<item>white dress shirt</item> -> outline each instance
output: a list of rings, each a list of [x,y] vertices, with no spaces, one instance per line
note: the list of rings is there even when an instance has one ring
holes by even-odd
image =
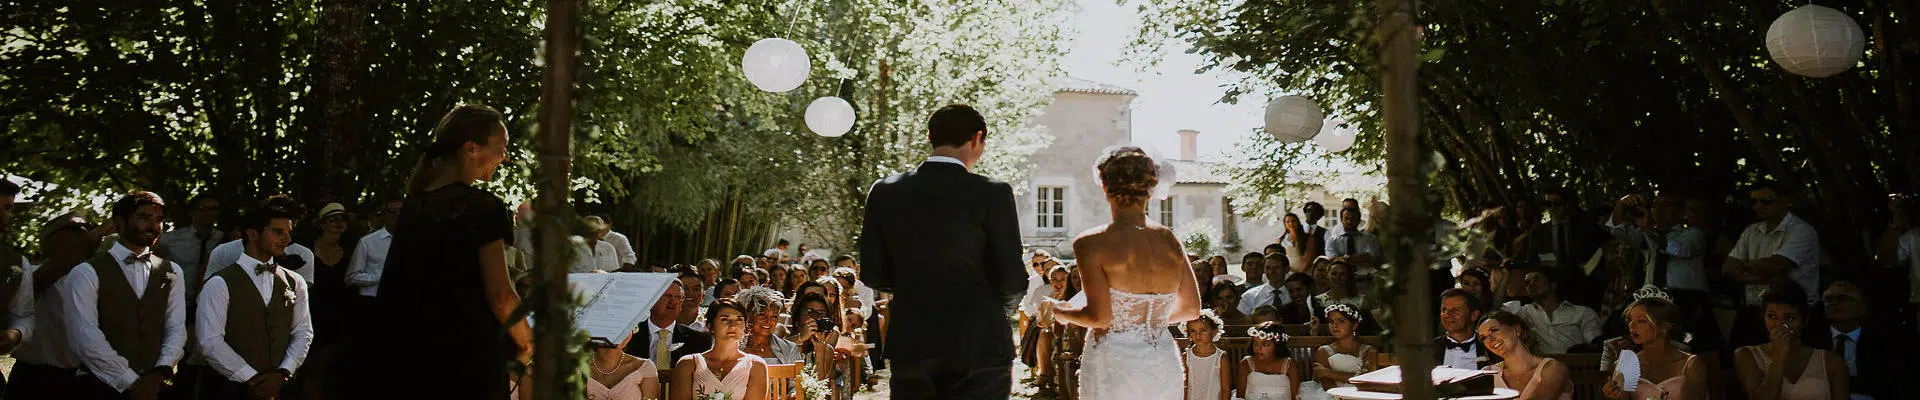
[[[612,245],[617,256],[617,264],[621,265],[630,264],[638,264],[637,255],[634,250],[629,239],[626,235],[616,232],[609,231],[604,240]]]
[[[199,282],[204,277],[200,262],[205,259],[209,252],[226,239],[224,232],[212,228],[204,241],[198,235],[199,231],[191,225],[185,225],[164,233],[158,241],[158,246],[167,250],[168,254],[168,260],[179,264],[186,273],[185,278],[194,282]]]
[[[60,288],[66,301],[62,310],[69,319],[67,324],[69,340],[84,369],[120,392],[128,390],[141,373],[129,367],[128,360],[111,347],[99,325],[98,298],[100,279],[127,279],[137,298],[144,298],[149,276],[150,263],[162,261],[156,256],[149,261],[128,264],[124,260],[135,253],[117,241],[107,253],[118,265],[97,267],[87,263],[78,264],[63,280]],[[166,314],[165,334],[155,367],[169,367],[178,363],[184,354],[184,346],[187,339],[185,316],[185,285],[177,280],[168,293],[159,295],[169,296]],[[170,271],[177,277],[183,274],[177,265]],[[118,269],[118,274],[101,273]]]
[[[20,280],[15,292],[10,300],[8,312],[10,320],[7,326],[20,332],[22,342],[31,339],[35,326],[35,316],[37,309],[35,302],[34,292],[33,271],[38,268],[33,265],[23,256],[19,265],[23,268]]]
[[[1463,350],[1457,348],[1449,347],[1445,349],[1442,363],[1438,366],[1462,369],[1474,370],[1481,369],[1478,365],[1479,359],[1478,350],[1480,345],[1477,340],[1477,335],[1463,342],[1454,339],[1450,336],[1445,336],[1447,340],[1455,344],[1469,344],[1469,349]]]
[[[1282,282],[1281,286],[1275,286],[1271,283],[1264,283],[1249,289],[1243,293],[1241,300],[1237,307],[1242,315],[1252,315],[1254,309],[1262,305],[1274,304],[1278,307],[1290,304],[1292,300],[1289,292]],[[1277,296],[1278,302],[1274,303]]]
[[[610,272],[616,271],[620,268],[617,255],[613,245],[605,241],[593,240],[593,247],[589,248],[585,241],[576,242],[575,248],[577,253],[576,263],[570,272],[577,273],[591,272],[595,270]]]
[[[936,162],[953,164],[962,166],[964,169],[967,165],[962,161],[956,158],[943,156],[930,156],[926,162]]]
[[[1516,301],[1508,301],[1502,308],[1519,316],[1526,321],[1540,339],[1541,349],[1531,349],[1537,354],[1563,354],[1572,346],[1590,342],[1601,334],[1601,320],[1595,311],[1587,307],[1562,301],[1560,305],[1551,313],[1546,312],[1537,302],[1523,305]]]
[[[209,278],[201,292],[197,307],[195,331],[199,354],[214,370],[233,382],[247,382],[259,372],[251,366],[224,340],[230,296],[229,285],[222,276],[215,275]],[[307,354],[313,338],[313,332],[309,311],[309,298],[306,282],[296,274],[289,276],[289,288],[294,294],[291,336],[282,361],[278,368],[296,372]],[[273,273],[257,273],[252,270],[262,262],[243,255],[238,263],[250,278],[250,288],[258,291],[263,301],[272,303]]]
[[[368,234],[359,240],[346,273],[346,285],[359,288],[359,295],[371,297],[377,296],[385,261],[387,257],[393,238],[392,234],[386,229],[381,229]]]
[[[1900,264],[1906,265],[1909,273],[1910,287],[1917,290],[1910,290],[1909,303],[1920,303],[1920,257],[1916,257],[1916,252],[1920,252],[1920,228],[1914,228],[1902,235],[1898,240],[1898,260]]]
[[[1816,228],[1789,212],[1773,230],[1767,230],[1765,221],[1754,223],[1743,231],[1733,249],[1728,256],[1735,259],[1751,261],[1763,259],[1778,255],[1786,258],[1796,264],[1786,275],[1801,285],[1811,299],[1819,299],[1818,285],[1820,250],[1819,237]],[[1747,285],[1747,299],[1750,306],[1760,306],[1759,297],[1766,285]]]
[[[1829,327],[1829,333],[1826,338],[1830,343],[1836,337],[1845,334],[1848,338],[1843,349],[1832,349],[1836,352],[1841,353],[1849,371],[1850,376],[1859,376],[1858,368],[1856,360],[1856,352],[1861,332],[1859,327],[1847,332],[1842,332],[1833,327]]]
[[[77,368],[81,363],[68,344],[68,337],[65,320],[62,316],[62,308],[65,303],[64,298],[58,289],[65,281],[64,277],[55,281],[45,293],[35,295],[30,279],[33,272],[37,271],[41,266],[30,266],[19,290],[35,297],[33,303],[34,312],[31,322],[31,328],[22,330],[22,344],[13,352],[13,357],[20,361],[62,368]],[[16,317],[16,323],[21,321]],[[15,305],[19,304],[17,298]]]
[[[1376,260],[1381,260],[1381,248],[1377,236],[1363,231],[1359,231],[1349,235],[1343,233],[1339,235],[1330,235],[1326,241],[1324,254],[1329,257],[1349,256],[1346,248],[1348,240],[1354,241],[1355,252],[1368,254]]]
[[[1030,317],[1038,315],[1038,307],[1041,301],[1046,297],[1051,294],[1051,287],[1044,282],[1045,278],[1039,274],[1030,273],[1028,279],[1027,294],[1022,300],[1020,304],[1020,310]]]
[[[205,282],[205,277],[209,277],[218,272],[222,268],[235,264],[244,254],[244,247],[243,240],[234,240],[222,244],[215,248],[209,257],[208,269],[205,273],[196,283],[196,287]],[[288,245],[283,252],[288,256],[298,256],[304,261],[304,265],[292,270],[302,276],[306,281],[311,282],[315,280],[315,266],[317,259],[312,250],[297,243]]]

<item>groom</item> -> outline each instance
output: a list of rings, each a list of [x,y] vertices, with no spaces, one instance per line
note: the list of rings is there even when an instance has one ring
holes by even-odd
[[[982,115],[967,105],[949,105],[935,112],[928,120],[928,137],[933,148],[930,158],[913,171],[880,179],[870,189],[860,241],[862,257],[867,261],[864,279],[874,289],[891,293],[891,323],[885,351],[892,369],[892,399],[1006,399],[1011,392],[1010,369],[1014,353],[1009,320],[1025,288],[1017,214],[1010,185],[969,172],[985,151],[986,125]]]

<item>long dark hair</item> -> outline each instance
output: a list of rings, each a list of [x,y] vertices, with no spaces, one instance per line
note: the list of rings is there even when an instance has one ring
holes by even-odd
[[[498,126],[504,124],[504,116],[499,112],[487,106],[470,104],[461,106],[449,111],[437,125],[432,134],[433,142],[423,151],[407,181],[407,189],[409,193],[424,191],[433,179],[444,170],[443,158],[457,153],[466,143],[489,144]]]

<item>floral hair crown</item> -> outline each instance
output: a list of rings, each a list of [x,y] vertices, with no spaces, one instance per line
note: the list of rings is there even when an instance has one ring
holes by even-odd
[[[1217,312],[1212,309],[1200,309],[1200,320],[1205,320],[1211,324],[1215,330],[1213,340],[1216,341],[1220,340],[1224,332],[1224,323],[1223,319],[1219,317]]]
[[[1335,312],[1339,312],[1355,322],[1359,322],[1364,318],[1352,306],[1345,304],[1337,303],[1327,306],[1325,309],[1325,314],[1330,314]]]
[[[1282,332],[1272,332],[1260,329],[1266,324],[1248,328],[1248,336],[1257,339],[1271,341],[1279,343],[1284,343],[1288,341],[1289,336]]]

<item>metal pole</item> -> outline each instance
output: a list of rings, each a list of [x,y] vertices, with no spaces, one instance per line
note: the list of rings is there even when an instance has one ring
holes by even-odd
[[[1393,203],[1389,210],[1386,250],[1390,258],[1394,277],[1388,290],[1399,292],[1392,303],[1394,352],[1403,356],[1397,359],[1403,370],[1403,393],[1405,399],[1431,399],[1435,397],[1430,376],[1434,363],[1428,355],[1431,351],[1428,339],[1433,337],[1433,317],[1429,311],[1432,295],[1429,283],[1429,245],[1434,218],[1429,213],[1422,159],[1427,155],[1420,141],[1417,86],[1415,81],[1417,68],[1414,12],[1412,0],[1384,0],[1376,33],[1382,62],[1382,97],[1390,197]]]

